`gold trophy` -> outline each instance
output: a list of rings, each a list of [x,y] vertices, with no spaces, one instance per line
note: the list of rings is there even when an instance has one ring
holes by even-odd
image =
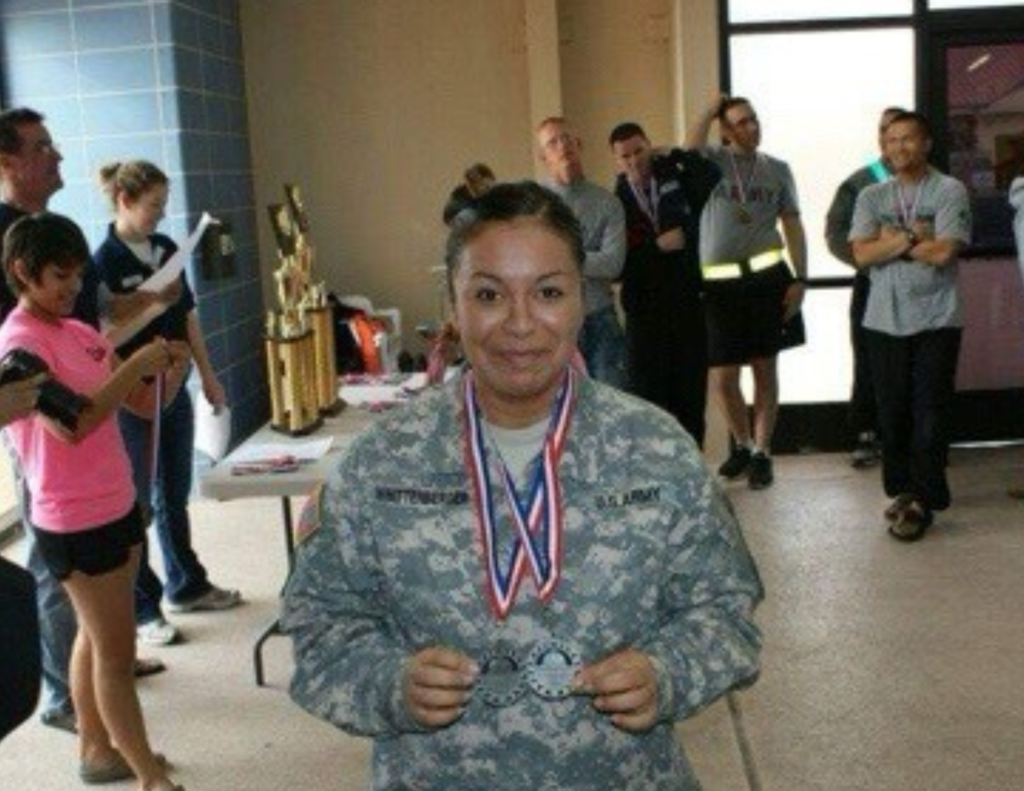
[[[311,433],[322,425],[317,393],[316,348],[313,331],[308,328],[302,308],[308,286],[308,272],[301,263],[295,227],[287,209],[282,203],[268,207],[277,245],[280,265],[274,273],[279,310],[268,315],[265,342],[272,415],[271,424],[273,429],[295,436]]]
[[[311,328],[314,337],[317,404],[321,414],[333,415],[338,413],[344,405],[338,395],[338,379],[335,352],[335,339],[333,319],[333,312],[326,299],[327,290],[324,283],[313,285],[312,276],[314,260],[314,249],[309,239],[310,225],[299,187],[293,184],[286,184],[284,190],[290,211],[295,245],[295,259],[297,267],[297,275],[303,283],[303,293],[299,306],[304,323]]]

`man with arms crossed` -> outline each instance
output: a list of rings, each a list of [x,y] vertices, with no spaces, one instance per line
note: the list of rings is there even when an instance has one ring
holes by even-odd
[[[622,281],[622,303],[628,319],[626,327],[630,391],[671,413],[702,447],[704,438],[707,389],[707,341],[698,246],[700,217],[709,195],[722,176],[717,166],[697,153],[676,148],[655,153],[642,127],[629,121],[614,128],[608,141],[619,172],[614,191],[626,210],[628,249]]]
[[[795,184],[788,164],[760,152],[761,124],[751,104],[747,99],[720,97],[705,111],[689,135],[686,148],[697,149],[722,169],[723,178],[714,191],[702,216],[700,239],[708,329],[711,390],[724,414],[734,445],[731,455],[719,468],[719,474],[731,480],[747,473],[750,489],[764,489],[773,483],[773,471],[770,450],[778,409],[777,353],[783,348],[783,324],[797,314],[804,296],[806,273],[806,246]],[[750,365],[755,383],[753,432],[740,384],[741,366]],[[717,118],[725,145],[707,147],[710,126]],[[786,264],[787,250],[792,272]]]
[[[864,320],[883,443],[883,482],[886,495],[895,498],[885,512],[891,536],[905,542],[920,539],[933,520],[933,511],[947,509],[951,499],[945,468],[949,442],[948,425],[962,330],[962,319],[957,283],[957,256],[970,237],[971,221],[967,191],[963,184],[929,166],[928,159],[933,141],[927,119],[918,113],[909,112],[894,116],[885,134],[885,155],[895,175],[890,181],[865,188],[858,197],[850,236],[857,265],[871,276],[871,290]]]
[[[849,415],[850,427],[855,438],[855,445],[851,458],[852,467],[860,469],[872,466],[878,461],[876,408],[867,353],[865,334],[862,324],[870,289],[870,279],[867,272],[858,271],[855,278],[850,305],[851,340],[854,356],[853,384]],[[867,186],[888,180],[891,174],[884,154],[868,165],[851,174],[838,188],[827,215],[825,236],[829,250],[837,259],[856,269],[856,264],[848,237],[858,194]],[[903,112],[902,108],[891,107],[884,110],[879,121],[878,142],[880,151],[884,148],[884,133],[892,118]]]

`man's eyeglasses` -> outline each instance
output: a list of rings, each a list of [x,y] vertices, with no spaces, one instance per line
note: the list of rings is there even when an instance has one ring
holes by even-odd
[[[60,147],[53,141],[48,139],[44,139],[33,142],[29,148],[32,153],[43,154],[60,154]]]

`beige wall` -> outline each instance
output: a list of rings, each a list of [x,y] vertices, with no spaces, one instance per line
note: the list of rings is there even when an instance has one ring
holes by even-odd
[[[564,111],[584,140],[584,162],[589,178],[606,187],[612,183],[614,172],[606,141],[610,130],[618,123],[628,120],[639,121],[654,142],[674,143],[672,133],[671,0],[562,0],[559,4],[559,31],[562,66]]]
[[[282,181],[295,181],[303,187],[319,257],[316,274],[340,293],[362,293],[379,305],[401,307],[407,329],[434,316],[436,300],[429,268],[441,263],[443,243],[442,206],[463,169],[477,159],[489,162],[500,176],[526,173],[530,167],[528,96],[522,0],[384,0],[341,2],[334,0],[254,0],[241,5],[258,206],[280,200]],[[261,246],[266,272],[272,268],[270,234],[262,227]]]
[[[489,162],[501,178],[523,178],[535,172],[531,144],[535,118],[561,110],[572,117],[585,138],[588,171],[595,182],[609,184],[613,171],[604,140],[613,124],[630,117],[643,123],[657,142],[679,140],[680,97],[698,96],[702,106],[717,78],[713,0],[388,0],[242,0],[242,16],[258,206],[281,200],[281,183],[293,180],[303,187],[319,257],[316,274],[338,293],[362,293],[379,305],[396,306],[403,310],[408,348],[422,350],[410,332],[416,323],[436,317],[437,301],[429,268],[441,264],[444,232],[439,212],[464,167],[477,159]],[[261,212],[261,237],[268,298],[273,246]]]

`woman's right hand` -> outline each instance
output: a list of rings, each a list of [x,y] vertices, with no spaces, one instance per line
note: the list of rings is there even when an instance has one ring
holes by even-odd
[[[42,373],[24,380],[11,382],[0,386],[0,427],[29,414],[35,408],[39,394],[39,387],[47,379],[48,374]]]
[[[448,725],[460,718],[480,671],[468,656],[451,649],[442,647],[429,647],[412,656],[406,666],[404,685],[404,699],[411,716],[421,725],[436,728]]]
[[[130,359],[133,365],[137,366],[139,378],[149,377],[164,372],[173,364],[175,359],[166,340],[159,337],[135,351]]]

